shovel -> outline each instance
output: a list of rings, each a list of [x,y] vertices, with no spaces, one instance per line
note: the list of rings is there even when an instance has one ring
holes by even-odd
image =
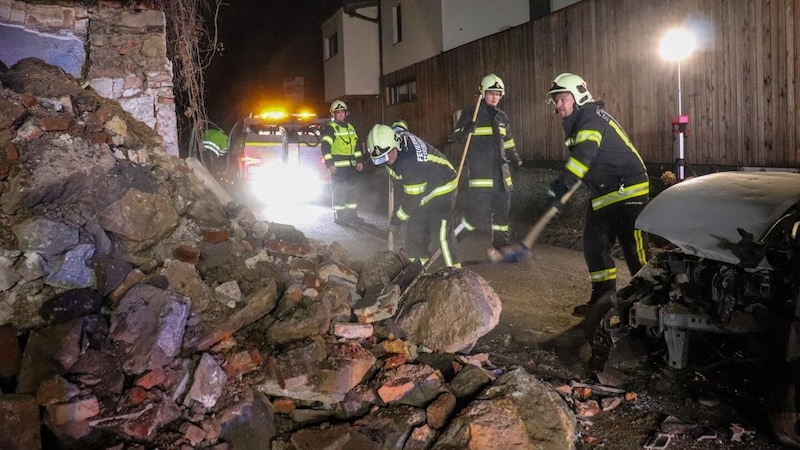
[[[528,256],[531,248],[542,232],[559,211],[559,207],[554,205],[549,208],[545,212],[530,229],[521,243],[511,247],[509,250],[502,252],[494,248],[487,249],[487,254],[489,261],[493,263],[506,262],[517,262]],[[559,200],[560,206],[564,206],[581,184],[580,179],[565,193],[562,196]]]

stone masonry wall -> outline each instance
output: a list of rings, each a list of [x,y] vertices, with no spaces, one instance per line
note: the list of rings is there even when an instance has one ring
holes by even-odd
[[[168,155],[179,156],[176,110],[174,100],[172,63],[166,57],[165,17],[163,12],[150,9],[125,9],[119,2],[103,1],[89,9],[72,1],[53,1],[48,4],[34,4],[12,0],[0,0],[0,36],[5,40],[0,57],[8,67],[25,57],[37,57],[62,68],[75,76],[86,79],[91,87],[104,97],[115,100],[129,113],[155,130],[162,137],[164,149]],[[68,46],[72,50],[47,53],[47,48]],[[39,44],[40,39],[48,41],[45,45]],[[65,53],[71,54],[71,58],[64,58]]]

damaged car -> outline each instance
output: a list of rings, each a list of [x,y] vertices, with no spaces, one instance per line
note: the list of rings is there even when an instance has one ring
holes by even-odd
[[[592,340],[593,362],[596,370],[623,365],[632,345],[647,347],[647,356],[659,355],[668,367],[678,370],[708,366],[715,356],[735,366],[733,372],[741,376],[759,371],[764,378],[758,386],[772,389],[765,397],[775,435],[786,445],[800,448],[800,394],[800,256],[800,174],[785,172],[741,172],[716,173],[689,179],[666,189],[652,199],[637,220],[637,227],[658,239],[667,241],[646,266],[631,278],[630,284],[594,307],[585,321]],[[709,357],[698,348],[716,346]]]

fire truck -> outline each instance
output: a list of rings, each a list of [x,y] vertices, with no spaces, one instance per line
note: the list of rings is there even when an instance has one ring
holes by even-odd
[[[248,184],[255,195],[263,200],[272,202],[281,201],[306,202],[315,200],[326,191],[330,181],[330,174],[325,165],[318,147],[321,141],[321,127],[323,123],[314,113],[287,113],[280,111],[270,111],[256,115],[252,114],[248,117],[236,123],[230,133],[230,142],[228,168],[229,176],[238,182]]]

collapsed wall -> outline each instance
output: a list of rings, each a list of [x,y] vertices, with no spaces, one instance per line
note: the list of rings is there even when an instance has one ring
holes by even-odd
[[[85,79],[102,96],[116,101],[135,118],[153,128],[163,140],[163,148],[168,155],[179,155],[179,148],[173,80],[173,67],[166,54],[165,17],[162,11],[143,8],[133,9],[123,8],[121,2],[103,1],[88,7],[77,1],[52,1],[47,4],[35,4],[13,0],[0,0],[0,60],[8,67],[25,58],[34,57],[61,68],[68,74]]]

